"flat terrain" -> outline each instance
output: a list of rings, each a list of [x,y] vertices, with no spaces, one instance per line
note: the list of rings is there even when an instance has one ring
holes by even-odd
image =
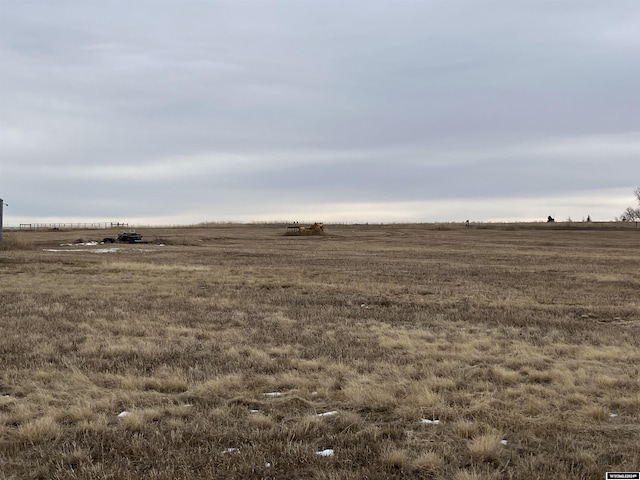
[[[540,225],[525,226],[391,225],[329,226],[324,237],[287,237],[281,225],[221,225],[168,229],[138,229],[150,244],[63,245],[116,235],[108,231],[6,232],[0,252],[0,479],[457,479],[603,479],[606,471],[640,471],[640,229],[597,226],[585,229]]]

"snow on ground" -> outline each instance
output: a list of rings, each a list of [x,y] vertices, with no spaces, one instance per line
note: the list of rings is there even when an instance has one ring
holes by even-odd
[[[262,395],[269,397],[278,397],[283,395],[283,393],[279,392],[267,392],[269,393],[265,393]]]
[[[333,449],[326,449],[319,451],[315,452],[315,454],[319,456],[326,457],[334,456],[335,453]]]
[[[43,251],[50,252],[84,252],[86,251],[99,254],[123,252],[152,252],[156,249],[142,248],[112,247],[106,248],[77,248],[80,247],[93,247],[106,244],[104,242],[91,241],[87,242],[67,243],[60,244],[60,247],[67,247],[69,248],[55,249],[43,249]],[[154,247],[161,247],[166,246],[163,244],[155,244]]]
[[[54,249],[43,249],[43,251],[48,252],[88,252],[100,254],[108,253],[127,252],[139,252],[143,253],[150,252],[154,252],[156,249],[146,249],[138,248],[134,249],[118,247],[111,247],[109,248],[76,248]]]
[[[79,246],[94,246],[98,245],[98,242],[96,241],[91,241],[89,242],[67,243],[60,244],[60,246],[72,246],[70,247]]]
[[[89,249],[43,249],[43,251],[50,252],[81,252],[86,251],[94,253],[114,253],[122,249],[115,247],[111,248]]]
[[[427,419],[422,419],[421,422],[423,424],[432,424],[436,425],[440,423],[440,420],[434,419],[435,420]]]
[[[315,416],[319,417],[325,417],[334,416],[338,414],[338,411],[327,411],[329,412],[320,413]]]

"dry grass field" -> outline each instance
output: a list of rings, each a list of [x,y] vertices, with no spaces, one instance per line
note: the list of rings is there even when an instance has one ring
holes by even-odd
[[[186,228],[137,230],[155,243],[136,245],[59,246],[79,239],[99,240],[113,231],[6,232],[0,255],[0,477],[6,479],[474,479],[604,479],[606,471],[640,471],[640,229],[599,226],[584,229],[542,224],[526,226],[385,225],[329,226],[324,237],[287,237],[278,225],[216,225]]]

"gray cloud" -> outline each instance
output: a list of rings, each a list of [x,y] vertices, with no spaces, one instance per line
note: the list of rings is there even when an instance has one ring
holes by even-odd
[[[640,64],[640,8],[635,1],[567,2],[323,2],[23,2],[3,0],[0,9],[0,193],[13,204],[6,219],[126,217],[140,220],[161,218],[214,220],[234,215],[239,219],[264,218],[267,204],[275,218],[282,218],[294,204],[332,216],[332,204],[353,205],[358,214],[376,220],[376,211],[406,207],[406,202],[457,201],[497,198],[549,198],[574,193],[577,203],[589,191],[633,191],[640,150]],[[614,217],[626,204],[601,210],[601,216]],[[494,218],[489,202],[482,218]],[[427,212],[410,218],[430,220]]]

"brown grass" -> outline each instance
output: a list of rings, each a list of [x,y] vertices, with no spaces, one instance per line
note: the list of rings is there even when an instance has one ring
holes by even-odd
[[[473,459],[479,461],[494,461],[498,459],[503,449],[502,441],[504,436],[498,433],[492,432],[473,437],[467,444],[469,450]]]
[[[35,244],[28,240],[29,235],[25,233],[17,232],[3,232],[3,238],[0,242],[0,252],[3,252],[19,250],[32,250],[36,248]]]
[[[286,237],[280,225],[216,225],[187,228],[139,230],[150,241],[162,239],[165,245],[113,245],[119,250],[95,254],[102,247],[60,247],[77,239],[98,240],[114,232],[6,232],[0,257],[0,477],[25,479],[174,478],[456,479],[603,478],[606,471],[640,470],[637,439],[640,434],[640,327],[638,231],[613,225],[489,226],[468,229],[447,225],[332,225],[322,237]],[[314,452],[332,448],[336,455],[322,458]]]

